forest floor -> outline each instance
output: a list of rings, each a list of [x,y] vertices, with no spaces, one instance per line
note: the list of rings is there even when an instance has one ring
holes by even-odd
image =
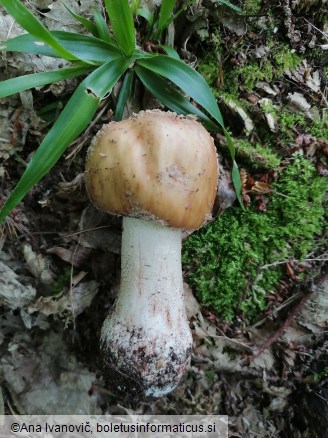
[[[116,395],[104,382],[98,345],[101,326],[116,296],[120,275],[121,220],[96,211],[90,204],[84,185],[84,164],[87,147],[101,125],[112,119],[116,98],[106,98],[88,130],[73,143],[55,167],[23,200],[2,226],[0,244],[0,413],[35,414],[229,414],[230,437],[328,437],[328,293],[327,264],[328,46],[328,5],[326,0],[280,0],[273,5],[264,0],[234,1],[242,10],[241,14],[213,0],[195,1],[175,25],[175,43],[180,55],[205,77],[217,98],[226,123],[233,136],[242,177],[245,212],[235,203],[229,175],[231,165],[224,140],[220,133],[215,134],[222,168],[220,188],[213,223],[183,240],[183,263],[187,312],[194,340],[194,348],[190,372],[178,389],[163,399],[151,402],[132,402]],[[4,201],[17,182],[33,152],[76,85],[75,79],[45,87],[0,100],[0,203]],[[0,80],[55,67],[50,58],[6,53],[0,59]],[[58,1],[32,0],[28,4],[49,28],[76,30],[74,20]],[[21,34],[21,30],[0,6],[0,41]],[[89,15],[90,0],[66,0],[66,4],[81,14]],[[130,112],[154,105],[146,94],[137,102],[131,102]],[[213,248],[217,251],[218,260],[212,260]]]

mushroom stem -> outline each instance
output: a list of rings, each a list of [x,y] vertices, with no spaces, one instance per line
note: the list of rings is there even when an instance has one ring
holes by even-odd
[[[101,347],[108,379],[116,382],[119,390],[135,398],[145,397],[154,398],[160,397],[172,391],[179,383],[189,366],[192,343],[192,338],[186,315],[183,296],[183,287],[181,263],[181,230],[165,227],[153,221],[124,217],[123,226],[121,270],[121,282],[119,294],[110,314],[104,322],[101,335]]]

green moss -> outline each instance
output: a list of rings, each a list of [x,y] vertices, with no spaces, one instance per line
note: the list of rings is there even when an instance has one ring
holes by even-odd
[[[276,69],[276,75],[279,79],[282,75],[286,70],[294,70],[301,61],[301,58],[292,50],[287,45],[283,45],[278,48],[278,50],[274,50],[273,55],[274,62]]]
[[[315,373],[313,376],[314,381],[316,382],[320,382],[322,380],[327,378],[328,376],[328,367],[325,367],[322,372],[318,373]]]
[[[239,75],[243,80],[244,86],[247,92],[251,92],[254,88],[257,82],[263,81],[270,82],[276,79],[279,79],[287,69],[292,70],[301,62],[301,58],[294,53],[288,46],[282,44],[277,46],[277,42],[275,42],[276,47],[271,44],[273,43],[268,43],[268,47],[270,48],[270,54],[265,61],[264,59],[257,62],[255,61],[237,69],[236,68],[235,74]]]
[[[71,268],[67,267],[65,268],[64,268],[61,274],[59,274],[54,285],[53,284],[51,293],[52,295],[56,295],[62,292],[65,287],[69,286],[70,282],[71,274]]]
[[[324,67],[323,70],[323,75],[327,81],[328,77],[328,67]]]
[[[310,133],[315,137],[320,138],[326,140],[328,140],[328,114],[324,113],[322,118],[313,120],[309,128]]]
[[[215,87],[215,84],[218,78],[219,73],[218,60],[212,55],[207,55],[204,59],[199,65],[198,67],[198,71],[205,79],[209,85],[214,85]]]
[[[295,113],[287,110],[282,110],[281,107],[275,107],[270,111],[275,115],[279,128],[279,138],[282,143],[287,143],[289,142],[294,143],[295,137],[295,132],[303,132],[307,134],[310,134],[315,137],[321,139],[328,140],[328,114],[324,112],[321,118],[314,119],[309,123],[304,116]]]
[[[262,0],[246,0],[244,3],[244,9],[247,15],[248,14],[257,14],[260,12],[261,6],[263,2]]]
[[[272,82],[274,75],[274,69],[271,63],[268,62],[263,65],[256,63],[251,63],[245,66],[241,67],[237,69],[236,73],[242,77],[243,81],[243,85],[247,92],[251,92],[254,88],[257,82],[261,81]]]
[[[258,143],[251,143],[246,140],[238,140],[236,143],[237,159],[240,157],[250,165],[254,169],[262,168],[271,169],[276,169],[280,165],[281,159],[272,149],[268,144],[264,146]]]
[[[265,307],[267,294],[274,291],[284,271],[284,264],[277,264],[264,268],[263,266],[292,258],[299,260],[316,249],[314,239],[315,235],[321,232],[324,225],[324,192],[328,190],[327,181],[317,175],[314,166],[302,157],[296,156],[281,174],[274,186],[275,192],[270,201],[267,213],[261,213],[250,207],[244,212],[238,207],[230,208],[218,219],[189,237],[183,245],[183,261],[188,283],[192,286],[198,298],[203,305],[212,307],[225,319],[231,320],[237,313],[243,313],[245,317],[254,320]]]
[[[279,128],[279,138],[282,144],[294,143],[295,137],[295,132],[301,132],[305,129],[307,124],[305,119],[302,115],[287,111],[279,111],[278,107],[275,112],[277,121]]]

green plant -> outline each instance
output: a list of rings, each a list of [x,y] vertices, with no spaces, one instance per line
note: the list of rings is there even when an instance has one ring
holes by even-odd
[[[257,82],[265,80],[269,82],[273,80],[274,70],[272,64],[268,62],[261,66],[254,62],[247,65],[239,68],[238,71],[242,78],[244,83],[244,86],[247,92],[251,92],[254,88]]]
[[[301,58],[295,53],[290,50],[289,47],[284,44],[279,44],[268,41],[266,46],[271,49],[269,53],[260,61],[253,61],[232,71],[227,77],[233,79],[239,76],[242,78],[244,86],[247,92],[251,92],[259,81],[269,82],[281,78],[286,70],[294,70],[301,61]],[[234,91],[230,89],[230,83],[228,78],[229,88],[229,92]],[[235,87],[235,91],[238,92],[238,87]]]
[[[275,115],[279,129],[280,141],[285,144],[294,143],[295,137],[295,132],[303,132],[311,135],[319,139],[328,140],[328,119],[324,109],[322,112],[322,116],[315,118],[309,122],[304,115],[297,114],[287,109],[287,110],[281,106],[272,106],[271,110],[268,111]]]
[[[61,293],[66,286],[67,288],[70,284],[71,276],[71,268],[69,267],[65,267],[56,279],[56,280],[52,287],[51,294],[52,295],[54,296]]]
[[[262,4],[262,0],[246,0],[244,3],[245,11],[246,9],[246,14],[258,14],[261,8]]]
[[[319,382],[323,379],[327,378],[328,376],[328,367],[327,365],[321,372],[313,374],[313,378],[314,382]]]
[[[274,52],[273,54],[273,58],[275,65],[276,70],[275,75],[277,78],[281,77],[286,70],[291,70],[295,69],[302,59],[292,50],[286,45],[282,44],[275,48],[273,47]]]
[[[241,139],[242,140],[237,140],[236,144],[237,156],[241,158],[245,161],[254,169],[262,168],[271,169],[275,169],[279,167],[281,159],[274,151],[270,145],[271,144],[266,144],[262,145],[258,143],[251,143],[247,140]]]
[[[232,207],[215,221],[195,233],[185,241],[183,251],[183,261],[188,283],[193,287],[202,304],[213,307],[224,318],[230,320],[238,313],[242,312],[248,319],[255,319],[260,311],[265,308],[267,294],[274,291],[285,270],[285,261],[292,259],[301,260],[311,251],[315,251],[316,245],[315,238],[324,230],[326,209],[325,193],[328,189],[327,181],[317,175],[314,165],[297,154],[285,170],[281,171],[278,181],[274,185],[274,191],[265,214],[251,207],[244,212]]]
[[[0,49],[7,52],[22,52],[64,59],[73,65],[55,71],[32,74],[0,82],[0,98],[31,88],[87,74],[75,91],[30,161],[24,173],[0,212],[0,223],[21,200],[30,189],[53,167],[70,143],[80,135],[92,119],[101,101],[106,98],[116,83],[122,77],[122,86],[117,105],[115,119],[119,120],[122,116],[124,106],[133,90],[133,81],[137,77],[154,96],[171,110],[184,114],[194,114],[209,129],[222,128],[226,136],[233,163],[233,178],[239,201],[242,205],[240,179],[233,144],[229,134],[225,129],[221,114],[211,90],[202,76],[182,61],[174,49],[158,42],[157,48],[167,54],[149,53],[137,47],[133,13],[144,16],[149,25],[149,36],[160,39],[165,29],[181,11],[173,14],[175,0],[163,1],[160,8],[153,13],[145,9],[140,9],[138,0],[133,1],[130,5],[129,0],[103,0],[111,26],[112,34],[108,28],[105,20],[98,10],[94,9],[94,23],[70,11],[73,15],[93,36],[60,31],[48,31],[38,19],[18,0],[0,0],[0,3],[28,33],[1,43]],[[191,103],[175,87],[188,95],[207,111],[207,115]]]

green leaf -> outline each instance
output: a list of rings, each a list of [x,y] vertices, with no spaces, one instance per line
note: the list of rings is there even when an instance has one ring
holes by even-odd
[[[242,197],[242,186],[239,169],[237,164],[235,160],[235,150],[232,139],[229,132],[224,128],[223,130],[226,138],[230,154],[231,157],[233,162],[232,173],[232,181],[234,185],[237,197],[238,200],[242,208],[244,209],[244,203]]]
[[[94,115],[101,100],[104,96],[110,92],[117,81],[128,67],[127,61],[121,60],[112,61],[103,65],[90,74],[78,87],[37,150],[33,156],[20,180],[7,200],[3,208],[0,212],[0,223],[6,216],[22,199],[26,194],[41,178],[45,176],[58,160],[68,146],[87,126]]]
[[[171,15],[171,16],[166,23],[164,28],[163,29],[168,27],[172,22],[176,20],[181,13],[195,0],[189,0],[173,15]]]
[[[116,45],[91,36],[77,34],[72,32],[54,31],[53,34],[60,41],[62,45],[68,48],[72,52],[84,60],[89,59],[96,62],[109,62],[110,60],[122,57],[122,53]]]
[[[156,98],[168,108],[176,113],[185,115],[192,114],[196,116],[204,125],[207,129],[216,131],[218,127],[211,119],[198,109],[167,82],[157,74],[140,66],[135,66],[135,71],[144,85],[150,92]]]
[[[113,31],[116,40],[118,45],[128,57],[132,53],[136,46],[135,31],[132,11],[128,0],[104,0],[104,1]]]
[[[237,164],[235,160],[233,160],[232,175],[232,181],[234,185],[236,193],[237,198],[239,203],[243,210],[245,210],[245,208],[242,196],[242,186],[239,169]]]
[[[218,122],[220,126],[224,127],[223,120],[215,98],[212,93],[210,88],[203,77],[197,72],[181,61],[164,55],[157,55],[150,58],[137,60],[137,63],[142,66],[170,80],[197,102]]]
[[[137,11],[137,16],[140,16],[144,18],[149,24],[150,25],[152,25],[154,16],[150,10],[146,8],[139,8]]]
[[[151,53],[148,53],[142,50],[137,49],[135,50],[134,50],[129,58],[131,62],[132,63],[139,59],[145,59],[154,57],[155,55]]]
[[[75,19],[83,25],[90,33],[96,37],[98,37],[98,33],[96,25],[89,20],[84,17],[77,14],[71,9],[63,2],[63,5]]]
[[[108,62],[112,59],[116,59],[123,56],[121,52],[116,46],[91,36],[82,35],[74,33],[61,31],[52,31],[51,34],[68,50],[72,53],[72,55],[69,60],[72,61],[78,58],[86,62],[90,61],[100,63]],[[45,43],[28,34],[24,34],[9,40],[8,40],[0,45],[0,50],[6,51],[30,53],[54,57],[60,57],[57,53]]]
[[[162,44],[164,45],[161,45],[155,46],[162,49],[166,52],[166,54],[172,58],[174,58],[180,60],[180,57],[176,50],[172,47],[168,45]]]
[[[124,109],[128,100],[133,96],[134,90],[134,72],[131,70],[126,73],[126,74],[123,81],[122,86],[120,91],[115,113],[114,120],[118,121],[122,120],[124,111]]]
[[[160,39],[163,31],[174,21],[178,18],[178,16],[195,0],[190,0],[185,2],[179,10],[174,14],[172,14],[176,1],[174,0],[164,0],[162,2],[156,31],[154,35],[154,39]]]
[[[216,1],[221,4],[225,5],[234,10],[238,12],[242,12],[242,9],[237,6],[233,5],[233,4],[226,0],[213,0]]]
[[[111,36],[106,22],[100,11],[96,8],[94,6],[93,10],[97,31],[100,39],[107,42],[111,44],[115,44],[113,39]]]
[[[79,66],[75,67],[67,68],[46,72],[31,74],[18,77],[0,82],[0,98],[2,98],[28,89],[45,85],[55,82],[78,76],[86,73],[91,70],[88,64],[87,66]]]
[[[159,15],[157,30],[155,34],[155,39],[159,39],[164,29],[166,28],[173,11],[176,1],[177,0],[162,0]]]
[[[43,25],[19,0],[0,0],[0,5],[3,5],[6,10],[16,21],[19,24],[29,33],[40,41],[45,43],[49,46],[62,58],[68,60],[77,60],[79,59],[75,56],[59,43],[58,41]]]
[[[141,2],[141,0],[130,0],[130,5],[133,16],[136,16]]]

